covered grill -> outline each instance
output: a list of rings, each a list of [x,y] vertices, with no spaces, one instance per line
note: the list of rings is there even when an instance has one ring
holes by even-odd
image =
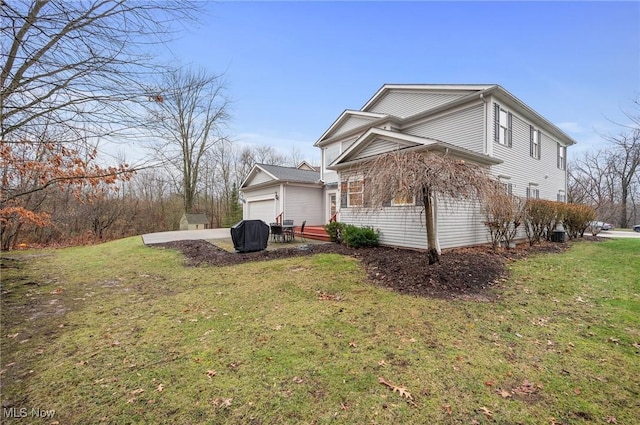
[[[230,231],[235,250],[241,252],[249,252],[258,251],[266,249],[270,230],[268,225],[261,220],[244,220],[231,227]]]

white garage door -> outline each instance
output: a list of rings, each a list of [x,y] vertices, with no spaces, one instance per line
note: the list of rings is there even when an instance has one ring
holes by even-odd
[[[254,201],[248,201],[248,217],[245,217],[245,219],[256,220],[262,220],[268,224],[275,221],[276,214],[275,211],[275,200],[269,199],[270,200]]]

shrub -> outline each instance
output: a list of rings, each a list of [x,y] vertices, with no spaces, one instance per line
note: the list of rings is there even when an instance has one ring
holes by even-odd
[[[378,246],[379,242],[379,231],[375,230],[371,227],[361,227],[350,225],[346,225],[344,228],[343,237],[345,244],[350,247],[357,248]]]
[[[566,204],[565,209],[565,215],[563,220],[563,224],[570,239],[571,238],[583,237],[585,231],[589,226],[590,222],[594,220],[596,216],[595,210],[590,206],[579,204]]]
[[[327,224],[324,227],[328,234],[331,242],[337,243],[339,244],[343,242],[343,233],[345,228],[345,224],[340,222],[335,221]]]
[[[516,236],[519,227],[522,223],[523,217],[523,208],[524,204],[520,198],[504,193],[499,192],[494,194],[489,197],[482,207],[485,220],[484,224],[488,227],[492,246],[495,251],[502,242],[508,248]]]
[[[559,202],[537,199],[527,199],[525,206],[525,231],[531,245],[538,243],[543,239],[548,239],[558,221],[558,208]]]

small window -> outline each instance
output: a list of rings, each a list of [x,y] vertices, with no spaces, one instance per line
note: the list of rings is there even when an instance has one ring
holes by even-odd
[[[503,109],[497,104],[495,104],[494,115],[494,140],[498,143],[510,147],[512,146],[512,114],[509,112]]]
[[[527,199],[539,199],[539,190],[537,187],[533,186],[528,186],[526,190],[526,195]]]
[[[566,169],[566,146],[563,146],[559,144],[556,146],[558,146],[557,151],[558,151],[557,158],[557,165],[559,169],[564,170]]]
[[[355,180],[349,180],[348,185],[348,207],[360,206],[364,205],[363,204],[363,182],[361,179]]]
[[[530,156],[536,159],[541,159],[541,134],[540,130],[536,129],[532,126],[530,126]]]
[[[566,195],[564,191],[565,190],[560,190],[557,195],[557,201],[560,202],[566,202]]]
[[[393,198],[392,203],[393,206],[400,206],[415,205],[415,199],[413,195],[407,191],[402,191],[397,193],[395,197]]]
[[[513,193],[513,184],[511,183],[501,183],[502,186],[505,191],[508,195],[512,195]]]

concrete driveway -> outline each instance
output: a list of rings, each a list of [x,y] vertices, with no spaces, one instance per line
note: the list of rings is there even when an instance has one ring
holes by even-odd
[[[609,230],[607,231],[602,231],[596,235],[602,237],[615,238],[640,238],[640,234],[639,232],[627,231]],[[585,235],[589,234],[585,231]]]
[[[142,240],[145,245],[185,240],[203,240],[226,239],[231,239],[230,228],[218,228],[216,229],[191,230],[173,231],[161,232],[146,234],[142,235]]]

